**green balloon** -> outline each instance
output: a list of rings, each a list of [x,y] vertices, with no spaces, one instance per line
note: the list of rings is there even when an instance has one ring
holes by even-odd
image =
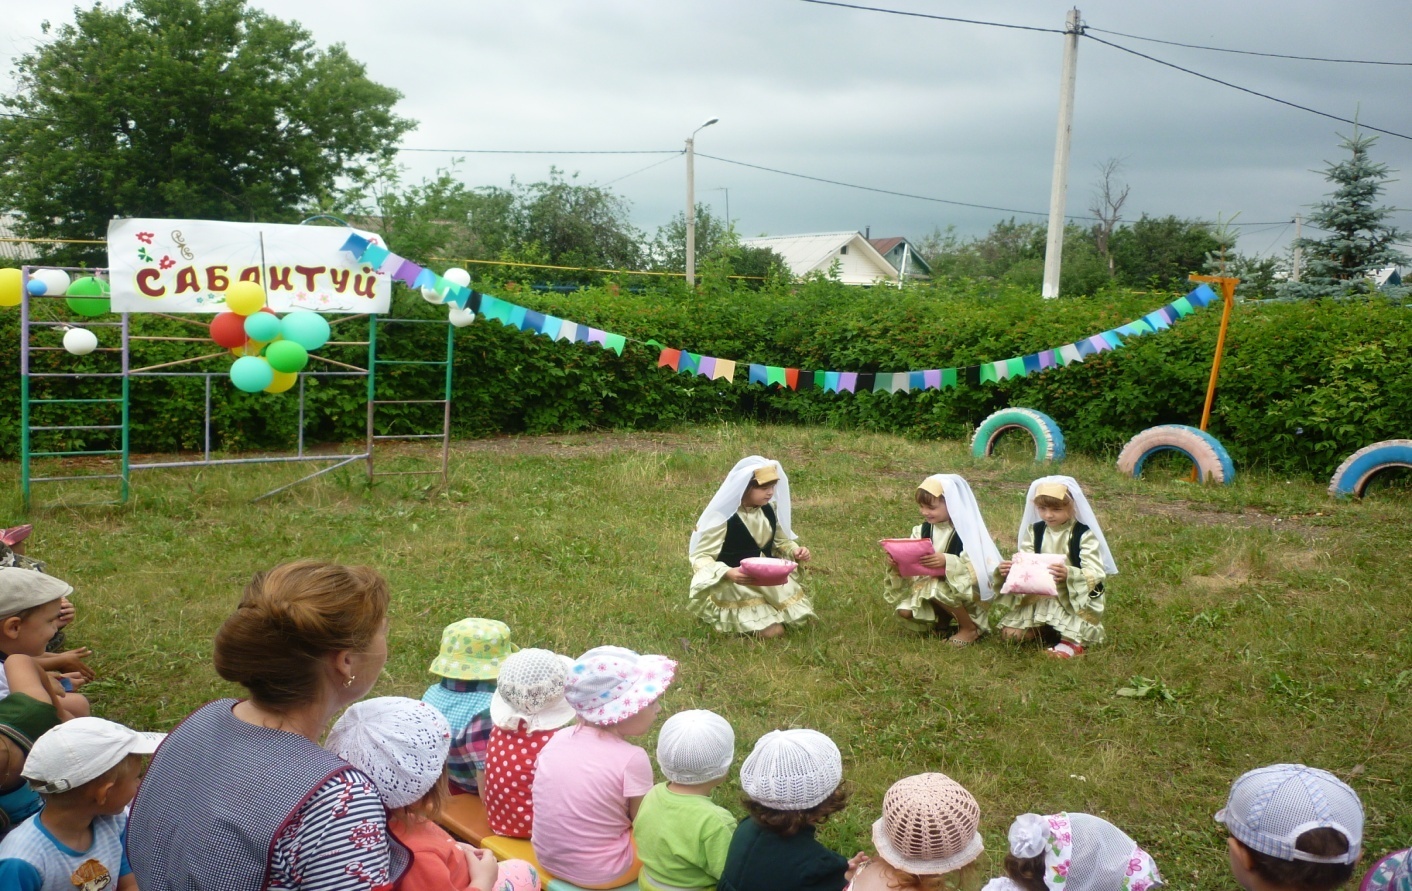
[[[270,386],[274,379],[272,366],[264,358],[253,356],[245,356],[236,360],[231,366],[230,377],[234,385],[239,389],[246,392],[259,392]]]
[[[293,340],[286,339],[269,344],[265,352],[265,358],[273,369],[280,372],[293,373],[300,371],[308,364],[309,356],[305,348]]]
[[[83,316],[90,317],[102,315],[110,311],[111,305],[109,297],[111,287],[107,281],[91,276],[86,276],[74,280],[68,288],[66,302],[71,311]]]
[[[328,341],[331,333],[329,324],[319,313],[310,311],[294,311],[285,315],[281,322],[281,329],[285,340],[294,342],[310,351],[319,349]]]

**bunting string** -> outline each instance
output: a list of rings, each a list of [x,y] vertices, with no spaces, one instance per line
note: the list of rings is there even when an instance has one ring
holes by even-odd
[[[802,369],[743,362],[660,345],[656,340],[643,341],[549,315],[455,283],[356,234],[349,235],[341,250],[412,288],[428,288],[442,296],[445,302],[510,327],[559,341],[595,344],[622,355],[628,341],[658,350],[657,367],[717,380],[734,381],[739,366],[746,369],[746,382],[801,391],[893,393],[974,386],[1017,378],[1084,361],[1088,356],[1123,348],[1126,340],[1163,331],[1177,321],[1220,299],[1208,285],[1202,283],[1186,295],[1124,325],[1067,344],[1016,357],[967,366],[895,372],[861,372]]]

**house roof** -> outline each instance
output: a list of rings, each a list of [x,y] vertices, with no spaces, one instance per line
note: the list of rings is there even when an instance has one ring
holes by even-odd
[[[923,275],[930,275],[931,271],[929,266],[921,256],[915,245],[911,245],[905,237],[890,237],[886,238],[868,239],[869,243],[882,255],[887,256],[905,243],[911,248],[908,254],[908,267],[907,274],[912,277],[916,277],[919,271]]]
[[[35,259],[40,255],[36,245],[30,242],[12,240],[18,237],[15,232],[16,218],[10,214],[2,214],[0,218],[0,259],[24,261]]]
[[[897,272],[885,258],[857,231],[846,231],[782,236],[766,236],[741,240],[745,246],[769,248],[784,259],[794,275],[801,276],[816,271],[826,272],[836,259],[843,260],[839,280],[849,284],[870,284],[880,279],[897,281]],[[840,250],[845,247],[852,248],[852,253],[841,255]]]
[[[885,255],[894,248],[903,242],[906,238],[900,237],[868,239],[869,243],[881,254]]]

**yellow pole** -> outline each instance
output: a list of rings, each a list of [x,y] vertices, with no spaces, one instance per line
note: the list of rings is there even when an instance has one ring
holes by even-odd
[[[1223,311],[1199,428],[1204,432],[1207,428],[1211,413],[1230,318],[1233,307],[1235,290],[1240,280],[1236,278],[1221,276],[1207,276],[1192,274],[1188,278],[1193,281],[1220,284],[1223,300]],[[1193,467],[1191,478],[1193,482],[1199,478],[1197,469]]]

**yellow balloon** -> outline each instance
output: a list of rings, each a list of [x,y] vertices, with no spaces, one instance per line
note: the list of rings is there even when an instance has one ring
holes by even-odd
[[[273,372],[274,375],[273,382],[263,391],[269,393],[282,393],[292,388],[298,380],[298,373],[291,373],[281,372],[277,370]]]
[[[258,283],[246,281],[239,281],[230,285],[225,292],[226,308],[232,312],[242,316],[248,316],[261,310],[266,304],[265,290]]]
[[[248,340],[244,346],[236,347],[230,349],[231,354],[237,358],[245,356],[259,356],[269,342],[253,340]]]
[[[22,299],[22,274],[19,269],[7,268],[0,270],[0,307],[12,307],[20,304]]]

